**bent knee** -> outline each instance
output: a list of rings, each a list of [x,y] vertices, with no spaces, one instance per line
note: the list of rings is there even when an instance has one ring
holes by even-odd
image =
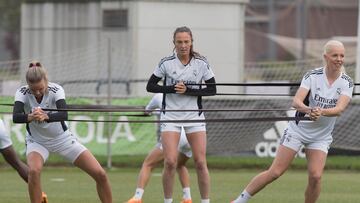
[[[279,177],[283,175],[284,172],[283,171],[275,170],[270,170],[266,171],[266,172],[268,176],[271,180],[275,180],[279,178]]]
[[[104,169],[100,167],[101,168],[96,169],[93,173],[93,176],[96,181],[106,181],[107,179],[107,175]]]
[[[156,162],[149,162],[145,161],[142,165],[142,167],[144,167],[152,169],[156,167],[159,163],[158,162],[154,163]]]

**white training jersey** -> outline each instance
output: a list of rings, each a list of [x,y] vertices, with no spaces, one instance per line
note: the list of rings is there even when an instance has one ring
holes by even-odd
[[[20,87],[16,92],[15,101],[18,101],[24,103],[24,110],[26,114],[32,113],[32,109],[37,107],[44,108],[49,108],[53,109],[57,108],[55,102],[61,99],[65,99],[65,94],[63,88],[59,85],[55,83],[50,83],[49,81],[48,88],[48,93],[44,94],[42,100],[39,104],[35,97],[31,92],[28,85]],[[67,131],[68,127],[64,121],[60,122],[43,122],[33,121],[29,123],[28,122],[26,127],[27,131],[27,136],[29,136],[36,141],[41,142],[45,142],[51,140],[55,138],[59,138],[59,136],[63,135],[65,131]]]
[[[308,100],[303,102],[310,107],[318,107],[326,109],[335,107],[341,94],[347,96],[351,98],[354,84],[351,78],[347,74],[343,73],[336,79],[332,85],[329,85],[325,72],[325,68],[321,67],[313,70],[307,73],[303,78],[300,87],[302,87],[309,90]],[[289,133],[294,132],[300,135],[305,142],[324,141],[332,140],[332,132],[334,128],[336,117],[321,116],[318,121],[298,121],[300,122],[292,121],[289,124]],[[302,113],[296,112],[297,116]]]
[[[179,153],[180,152],[190,157],[192,156],[191,152],[191,148],[186,136],[185,131],[182,127],[181,129],[180,138],[178,146]],[[163,95],[162,93],[158,93],[156,94],[155,94],[145,108],[147,110],[156,109],[160,109],[162,105]],[[160,141],[159,139],[159,148],[162,149],[161,139]]]
[[[9,135],[6,131],[6,129],[4,123],[2,119],[0,119],[0,149],[4,149],[12,145],[12,142]]]
[[[163,94],[162,93],[158,93],[154,95],[145,108],[145,110],[148,110],[161,109],[163,97]],[[154,114],[158,114],[161,112],[157,111],[154,111],[153,115]]]
[[[214,77],[214,74],[209,65],[205,57],[193,57],[187,65],[183,65],[175,52],[172,56],[166,57],[162,59],[156,68],[153,74],[157,77],[164,79],[164,85],[169,86],[174,85],[182,81],[190,88],[194,89],[198,89],[201,87],[197,85],[191,86],[191,84],[198,84],[210,79]],[[171,110],[186,109],[190,109],[199,110],[201,103],[200,98],[196,96],[192,96],[181,94],[172,93],[165,95],[165,109]],[[198,111],[193,111],[191,112],[171,112],[161,113],[161,120],[191,120],[204,119],[204,115],[199,113]],[[179,125],[187,126],[187,125],[191,126],[191,123],[184,123]]]

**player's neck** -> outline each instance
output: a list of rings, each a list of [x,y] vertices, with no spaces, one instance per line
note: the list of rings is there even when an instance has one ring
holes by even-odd
[[[178,53],[178,57],[180,61],[183,65],[187,65],[190,61],[190,59],[191,59],[189,55],[179,55]]]
[[[341,71],[332,70],[331,71],[328,67],[325,71],[326,76],[330,85],[334,82],[335,82],[337,78],[341,75]]]
[[[35,98],[38,103],[42,103],[41,102],[43,98],[43,96],[38,96],[40,97],[35,97]]]

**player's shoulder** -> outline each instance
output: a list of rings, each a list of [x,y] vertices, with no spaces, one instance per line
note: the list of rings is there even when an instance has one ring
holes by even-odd
[[[347,86],[351,87],[355,86],[354,85],[352,78],[345,73],[343,72],[340,77],[341,81],[344,82]]]
[[[324,68],[322,67],[318,67],[320,68],[316,68],[307,72],[304,76],[305,80],[306,79],[312,76],[316,76],[323,75],[324,73]]]
[[[195,54],[194,57],[195,61],[203,63],[208,66],[209,64],[209,63],[206,57],[202,55],[198,54]]]
[[[28,85],[24,85],[24,86],[19,87],[16,92],[18,93],[16,94],[19,94],[26,95],[30,93],[30,90]]]
[[[160,67],[163,63],[171,61],[176,59],[175,53],[171,54],[173,55],[167,56],[161,59],[158,65]]]
[[[48,88],[49,92],[56,93],[63,90],[63,89],[59,84],[51,82],[48,83]]]

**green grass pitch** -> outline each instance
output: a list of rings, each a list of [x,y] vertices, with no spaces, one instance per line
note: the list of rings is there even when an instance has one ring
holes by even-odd
[[[45,167],[42,176],[42,183],[43,189],[48,195],[50,203],[66,203],[70,202],[81,203],[94,203],[99,202],[96,192],[94,181],[88,176],[77,168],[71,167]],[[355,203],[359,202],[360,196],[359,190],[360,180],[360,174],[355,171],[333,170],[325,170],[322,181],[323,188],[318,203]],[[267,187],[252,199],[251,203],[300,203],[304,201],[303,198],[307,180],[307,175],[305,170],[290,170],[279,179]],[[216,203],[228,203],[235,198],[252,177],[261,171],[259,169],[233,170],[225,170],[215,169],[210,171],[211,181],[211,202]],[[0,202],[13,203],[24,203],[29,202],[27,191],[27,186],[20,178],[15,171],[10,168],[0,168]],[[108,172],[113,192],[113,202],[122,203],[132,196],[134,192],[136,184],[138,169],[132,168],[126,169],[113,169]],[[144,194],[144,203],[159,203],[163,201],[161,178],[161,169],[156,169]],[[199,202],[199,195],[197,187],[196,176],[195,170],[191,169],[191,191],[194,202]],[[181,187],[177,180],[174,192],[174,202],[179,202],[181,198]]]

